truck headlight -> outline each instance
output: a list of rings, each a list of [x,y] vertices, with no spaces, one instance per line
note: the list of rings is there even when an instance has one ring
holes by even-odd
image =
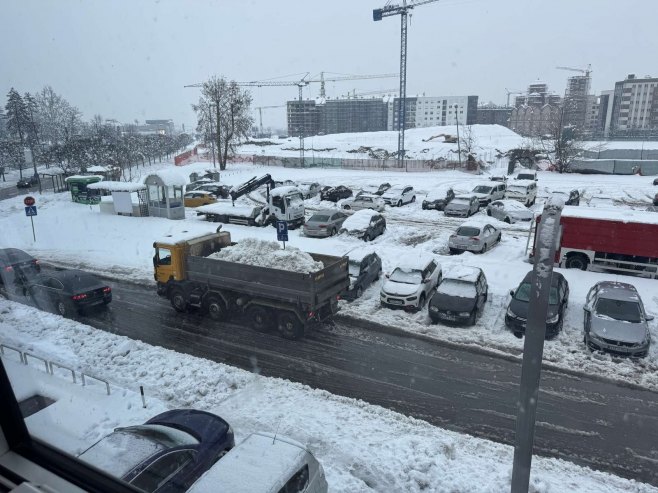
[[[554,316],[550,318],[548,318],[546,322],[550,324],[557,323],[559,319],[559,313]]]

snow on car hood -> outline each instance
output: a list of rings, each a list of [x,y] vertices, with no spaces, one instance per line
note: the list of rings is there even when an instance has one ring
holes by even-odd
[[[347,231],[365,231],[368,227],[373,216],[378,215],[378,213],[370,209],[365,209],[356,212],[351,216],[346,219],[343,223],[342,228]]]
[[[402,296],[408,296],[415,295],[417,292],[419,287],[417,284],[413,284],[401,283],[389,280],[387,280],[384,284],[382,289],[386,294]]]
[[[484,193],[472,192],[472,195],[476,196],[478,199],[483,198],[487,198],[491,196],[491,194],[489,193]]]
[[[402,190],[397,189],[395,190],[389,190],[382,195],[383,198],[393,198],[400,197],[402,194]]]
[[[644,341],[647,331],[645,323],[633,323],[611,319],[607,317],[603,318],[593,315],[591,321],[591,333],[595,336],[602,338],[609,339],[621,342],[632,343],[640,343]]]

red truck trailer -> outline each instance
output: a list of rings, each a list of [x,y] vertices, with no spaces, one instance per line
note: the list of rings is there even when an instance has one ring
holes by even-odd
[[[556,251],[556,262],[562,267],[586,270],[596,268],[624,273],[645,273],[656,279],[658,268],[658,213],[642,211],[588,208],[589,207],[565,206],[561,218],[560,242]],[[541,219],[541,214],[537,219],[537,224]]]

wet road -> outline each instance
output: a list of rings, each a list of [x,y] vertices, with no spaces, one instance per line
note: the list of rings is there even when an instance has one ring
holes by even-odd
[[[155,288],[112,282],[114,298],[108,311],[86,316],[82,321],[98,328],[156,345],[252,371],[256,368],[263,375],[288,379],[337,394],[361,399],[429,422],[442,427],[509,444],[513,443],[520,364],[502,359],[450,348],[417,339],[369,331],[344,322],[322,326],[302,341],[293,342],[281,339],[276,333],[265,334],[231,323],[216,324],[194,313],[181,314],[174,311],[167,300],[157,297]],[[535,443],[536,453],[557,457],[658,486],[658,394],[550,371],[543,371]]]

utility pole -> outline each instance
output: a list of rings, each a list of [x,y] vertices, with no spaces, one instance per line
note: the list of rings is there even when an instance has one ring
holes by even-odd
[[[302,168],[306,166],[304,162],[305,158],[304,139],[304,128],[306,119],[305,114],[303,110],[303,96],[302,91],[305,84],[298,84],[299,94],[299,106],[301,114],[302,123],[300,127],[300,133],[299,137],[300,145],[300,165]]]
[[[458,110],[458,104],[454,105],[455,110],[455,114],[457,130],[457,134],[458,154],[460,169],[462,166],[461,151],[460,142],[459,131]]]

